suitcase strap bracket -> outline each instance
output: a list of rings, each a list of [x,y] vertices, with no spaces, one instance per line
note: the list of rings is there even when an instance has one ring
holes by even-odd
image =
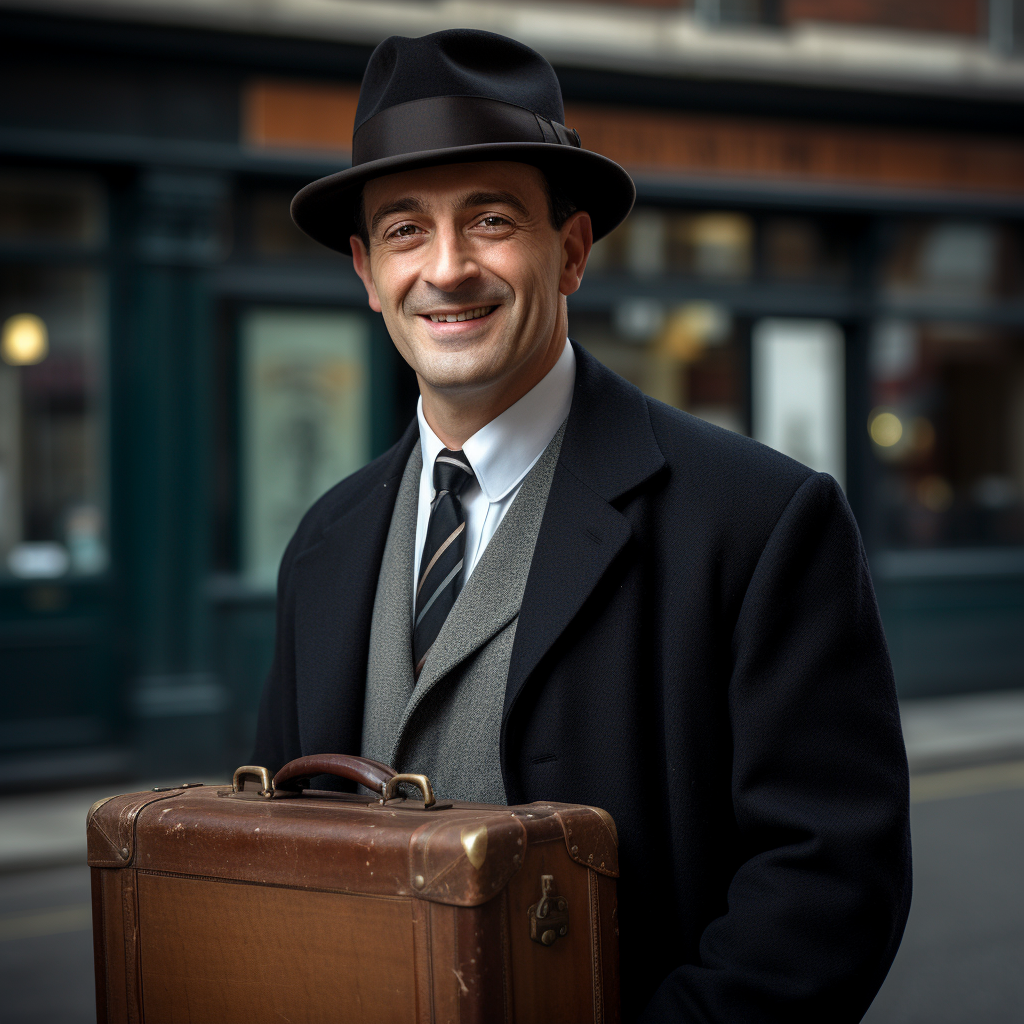
[[[567,936],[569,928],[569,911],[567,899],[554,894],[555,883],[553,875],[546,874],[541,876],[542,899],[529,907],[530,935],[532,940],[545,946],[551,946],[558,938]]]
[[[436,802],[433,790],[428,778],[421,774],[398,773],[386,781],[382,787],[382,796],[381,803],[385,804],[391,799],[399,795],[397,791],[399,785],[403,783],[416,786],[422,792],[424,809],[434,806]]]
[[[261,784],[261,788],[258,792],[259,796],[268,799],[272,798],[274,794],[274,784],[267,768],[260,766],[245,765],[236,769],[233,775],[231,791],[234,795],[243,792],[246,778],[251,777],[257,778]]]

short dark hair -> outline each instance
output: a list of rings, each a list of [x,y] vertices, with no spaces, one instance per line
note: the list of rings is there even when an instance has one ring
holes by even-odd
[[[559,183],[555,181],[546,173],[542,172],[544,178],[548,201],[550,223],[556,231],[561,229],[569,218],[577,211],[577,207]],[[364,199],[362,191],[355,208],[355,224],[356,232],[363,242],[364,246],[369,249],[369,233],[366,220]]]

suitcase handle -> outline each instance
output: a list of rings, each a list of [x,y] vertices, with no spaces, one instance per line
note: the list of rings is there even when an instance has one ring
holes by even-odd
[[[343,778],[361,784],[367,788],[382,794],[386,785],[397,773],[388,765],[369,759],[351,755],[333,754],[318,754],[301,757],[288,763],[278,771],[273,780],[273,789],[298,789],[296,783],[300,780],[326,774]]]
[[[271,787],[272,791],[298,789],[296,783],[300,780],[328,773],[358,783],[381,794],[381,804],[397,796],[398,784],[409,784],[421,789],[425,810],[437,802],[427,776],[416,774],[398,774],[389,766],[380,762],[352,755],[330,754],[320,754],[302,757],[289,762],[275,775]]]

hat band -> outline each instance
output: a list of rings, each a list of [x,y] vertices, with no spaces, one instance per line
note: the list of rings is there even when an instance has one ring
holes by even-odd
[[[363,123],[353,135],[352,166],[385,158],[427,151],[496,143],[545,143],[579,148],[581,143],[577,132],[520,106],[493,99],[461,96],[437,96],[409,101],[383,109]]]

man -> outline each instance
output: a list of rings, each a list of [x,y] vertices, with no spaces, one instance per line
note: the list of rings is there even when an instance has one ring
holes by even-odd
[[[620,840],[620,944],[624,1019],[666,1022],[856,1021],[885,977],[902,933],[910,897],[907,774],[891,671],[860,536],[837,483],[757,444],[651,400],[567,340],[566,299],[580,284],[592,242],[623,220],[634,199],[633,183],[617,165],[583,149],[563,120],[558,80],[540,55],[513,41],[484,32],[446,31],[419,39],[390,38],[373,52],[361,90],[350,169],[307,186],[292,203],[296,222],[315,238],[352,256],[370,301],[420,382],[418,417],[395,447],[322,497],[304,518],[281,563],[275,660],[262,701],[255,762],[275,769],[291,758],[326,751],[355,752],[429,775],[443,797],[514,803],[543,799],[602,805],[617,821]]]

